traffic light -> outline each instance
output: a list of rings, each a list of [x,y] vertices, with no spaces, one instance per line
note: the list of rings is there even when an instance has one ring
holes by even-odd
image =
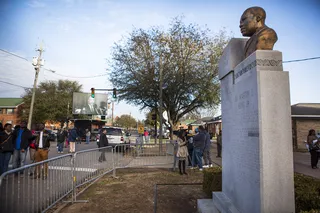
[[[157,119],[157,115],[156,114],[152,114],[152,120],[156,120]]]
[[[91,88],[91,97],[94,98],[95,98],[95,89],[93,88]]]
[[[117,96],[116,92],[117,92],[116,88],[113,88],[113,96],[111,97],[116,98],[117,98]]]

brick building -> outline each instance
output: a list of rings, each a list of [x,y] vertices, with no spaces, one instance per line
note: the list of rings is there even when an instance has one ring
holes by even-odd
[[[14,126],[20,123],[20,121],[18,117],[18,112],[23,103],[23,99],[21,98],[0,98],[0,121],[3,125],[7,123],[11,123]]]
[[[306,149],[304,141],[307,139],[308,132],[310,129],[314,129],[318,135],[319,137],[320,135],[320,103],[300,103],[291,106],[292,120],[292,122],[293,144],[294,148],[302,149]]]

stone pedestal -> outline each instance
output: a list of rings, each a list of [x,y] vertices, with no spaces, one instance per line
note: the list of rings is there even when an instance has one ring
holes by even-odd
[[[238,51],[225,51],[219,63],[219,77],[221,81],[222,117],[222,142],[223,146],[222,153],[222,181],[223,185],[222,192],[213,192],[213,203],[220,212],[263,213],[276,213],[295,212],[294,201],[293,160],[290,97],[288,72],[283,72],[282,59],[282,53],[278,51],[265,51],[258,50],[241,62],[239,57],[232,56]],[[243,46],[243,40],[233,39],[226,48],[231,50],[236,43],[238,47]],[[230,58],[234,60],[231,65]]]

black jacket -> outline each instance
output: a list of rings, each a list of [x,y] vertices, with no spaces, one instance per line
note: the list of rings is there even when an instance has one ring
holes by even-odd
[[[48,149],[50,146],[50,141],[53,141],[54,139],[50,137],[49,132],[48,132],[45,130],[43,130],[43,134],[42,138],[43,146],[42,148],[44,149]],[[40,132],[38,132],[35,134],[36,138],[36,147],[39,148],[40,138]]]
[[[194,148],[198,148],[202,150],[204,150],[206,141],[206,133],[201,131],[200,130],[199,134],[195,135],[193,138],[193,142]]]
[[[100,147],[104,147],[108,146],[108,140],[106,135],[102,133],[100,134],[99,145],[99,149]]]
[[[13,152],[14,148],[14,144],[12,138],[13,140],[13,136],[14,135],[10,134],[9,135],[4,131],[0,133],[0,152]]]
[[[30,143],[33,138],[32,139],[32,134],[30,130],[26,128],[25,128],[23,132],[21,137],[21,141],[20,148],[22,149],[26,149],[28,148]],[[12,138],[14,145],[14,149],[16,146],[16,140],[18,136],[19,132],[20,129],[18,129],[13,132],[13,138]]]

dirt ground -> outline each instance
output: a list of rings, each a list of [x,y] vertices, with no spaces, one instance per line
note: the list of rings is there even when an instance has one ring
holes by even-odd
[[[94,184],[76,199],[81,200],[88,200],[88,203],[80,203],[70,204],[60,211],[62,213],[123,213],[135,213],[154,212],[154,192],[155,184],[176,183],[202,183],[203,179],[203,175],[200,171],[188,170],[188,175],[181,175],[177,172],[173,172],[168,169],[142,168],[144,169],[127,169],[117,170],[118,180],[107,175]],[[159,185],[157,191],[157,213],[190,213],[197,212],[197,199],[207,198],[202,189],[202,185],[181,185],[167,186]]]

